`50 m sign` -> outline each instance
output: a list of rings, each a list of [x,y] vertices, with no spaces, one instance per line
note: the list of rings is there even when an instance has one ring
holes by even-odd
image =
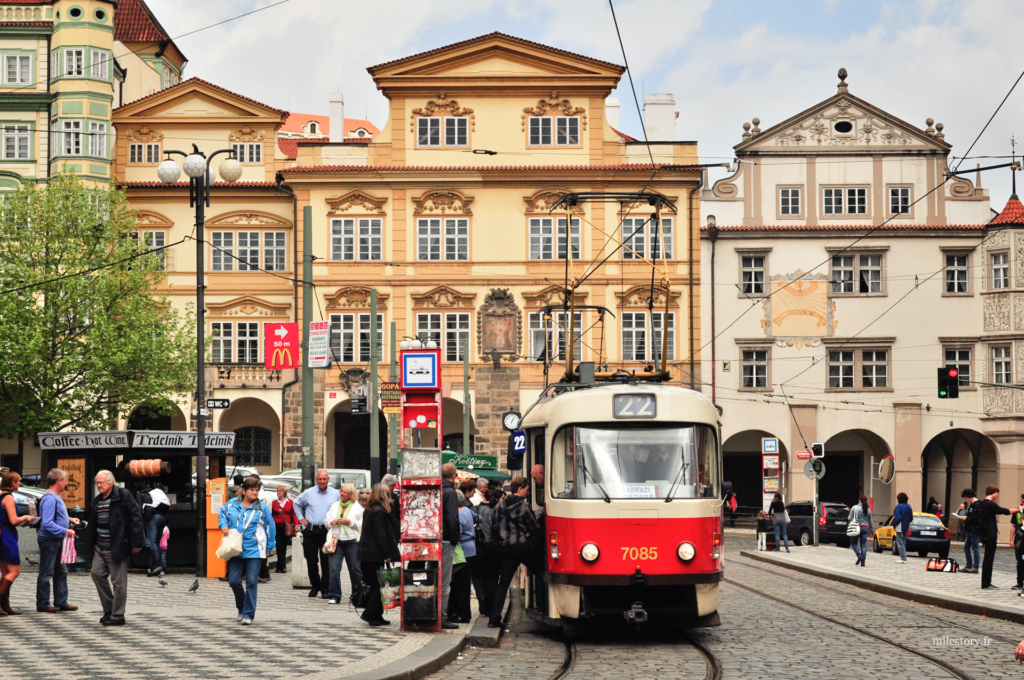
[[[281,369],[298,368],[300,364],[299,332],[297,323],[265,323],[264,328],[264,345],[265,365],[266,369]]]

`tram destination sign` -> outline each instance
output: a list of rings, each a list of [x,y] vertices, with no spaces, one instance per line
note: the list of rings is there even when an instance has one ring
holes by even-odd
[[[656,396],[652,394],[618,394],[613,396],[613,417],[619,419],[654,419],[657,414]]]

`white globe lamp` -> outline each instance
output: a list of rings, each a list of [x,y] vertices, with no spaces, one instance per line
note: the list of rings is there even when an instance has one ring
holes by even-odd
[[[207,184],[212,185],[216,179],[217,175],[216,170],[212,166],[208,168],[208,175]]]
[[[426,348],[430,349],[434,349],[438,347],[436,343],[433,339],[429,339],[426,344]]]
[[[222,180],[231,183],[237,182],[241,177],[243,170],[241,164],[236,159],[228,158],[219,166],[219,173]]]
[[[409,341],[405,340],[402,340],[399,344],[400,349],[405,350],[406,350],[410,349],[410,345]]]
[[[181,168],[174,160],[168,159],[158,165],[157,173],[160,180],[165,183],[170,184],[177,182],[181,174]]]
[[[413,349],[419,349],[423,346],[420,340],[416,339],[411,342],[411,345]]]
[[[197,154],[191,154],[184,159],[183,168],[186,175],[193,179],[200,177],[206,172],[206,159]]]

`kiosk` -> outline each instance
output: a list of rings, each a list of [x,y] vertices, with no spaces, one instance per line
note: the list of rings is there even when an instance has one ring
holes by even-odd
[[[197,561],[197,531],[200,512],[206,512],[208,508],[197,508],[194,478],[198,433],[187,431],[127,431],[39,433],[38,440],[48,468],[74,469],[81,480],[73,492],[87,511],[97,493],[94,480],[98,470],[109,469],[119,484],[134,494],[146,484],[157,484],[165,491],[170,502],[167,524],[170,534],[167,555],[168,568],[195,568]],[[210,465],[209,477],[216,478],[224,476],[225,456],[231,455],[235,438],[234,432],[207,432],[204,438]],[[143,551],[133,555],[130,567],[146,568],[150,554]]]
[[[441,593],[440,582],[442,525],[441,520],[441,449],[425,449],[403,449],[401,460],[401,542],[400,547],[402,558],[402,630],[441,631]]]

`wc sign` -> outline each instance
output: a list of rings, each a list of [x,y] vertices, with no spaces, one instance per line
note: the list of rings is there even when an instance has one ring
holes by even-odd
[[[265,367],[270,370],[281,369],[298,368],[300,364],[299,336],[297,323],[265,323],[264,328],[264,343]]]

